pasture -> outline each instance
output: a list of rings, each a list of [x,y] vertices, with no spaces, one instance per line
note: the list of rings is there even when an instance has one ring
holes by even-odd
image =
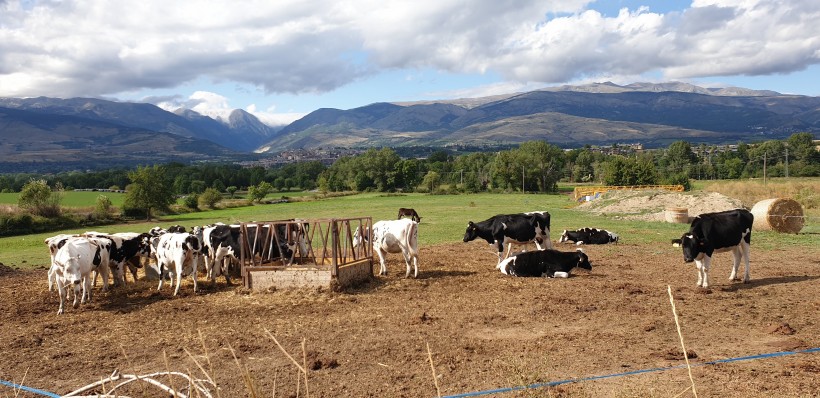
[[[254,396],[306,396],[304,382],[293,363],[281,353],[271,336],[308,368],[310,396],[395,397],[437,396],[436,385],[447,395],[660,368],[674,368],[619,377],[509,392],[498,396],[625,397],[672,397],[690,387],[666,287],[671,286],[688,352],[694,353],[692,375],[699,397],[811,396],[820,391],[820,352],[706,365],[708,361],[820,347],[820,327],[816,315],[820,305],[820,234],[783,235],[772,232],[752,233],[752,283],[728,282],[731,254],[715,255],[710,289],[695,288],[696,272],[668,242],[686,230],[686,225],[624,220],[614,215],[597,216],[575,209],[571,199],[563,195],[382,195],[373,193],[313,201],[254,206],[185,214],[149,223],[137,222],[103,229],[110,232],[145,231],[156,225],[311,218],[372,216],[374,220],[393,219],[399,207],[414,207],[423,218],[419,228],[420,278],[405,280],[401,255],[388,255],[388,276],[343,291],[297,290],[250,292],[220,280],[212,287],[200,276],[201,291],[194,295],[189,277],[176,298],[170,289],[156,292],[156,282],[142,280],[94,297],[96,301],[57,317],[57,297],[46,288],[47,251],[42,240],[54,233],[0,239],[0,327],[1,379],[62,394],[110,375],[113,370],[137,374],[173,370],[215,380],[221,397]],[[495,251],[483,241],[461,242],[467,221],[481,221],[494,214],[547,209],[552,215],[552,239],[555,243],[562,230],[588,226],[608,229],[621,235],[621,244],[585,247],[594,269],[567,279],[511,278],[495,270]],[[3,396],[28,396],[0,386]],[[151,395],[138,389],[128,390],[131,396]],[[556,244],[560,250],[575,250],[573,245]]]

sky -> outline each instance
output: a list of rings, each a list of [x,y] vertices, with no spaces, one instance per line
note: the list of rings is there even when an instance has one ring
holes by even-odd
[[[108,0],[0,0],[0,97],[93,97],[120,101],[149,102],[171,111],[183,106],[213,117],[223,117],[234,109],[244,109],[271,125],[285,125],[319,108],[351,109],[373,103],[455,99],[529,91],[552,86],[610,81],[616,83],[682,81],[706,87],[733,86],[820,97],[820,1],[816,0],[608,0],[347,0],[206,1]]]

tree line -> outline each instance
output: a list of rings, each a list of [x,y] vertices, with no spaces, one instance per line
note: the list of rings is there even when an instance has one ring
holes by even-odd
[[[734,146],[693,145],[685,141],[675,141],[666,148],[641,151],[617,151],[617,144],[607,148],[586,147],[566,150],[543,141],[529,141],[507,150],[467,153],[458,155],[442,150],[433,151],[425,158],[402,158],[395,150],[388,148],[370,149],[359,155],[343,157],[328,166],[317,161],[294,163],[271,168],[241,166],[233,164],[200,164],[188,165],[177,163],[140,167],[136,170],[118,169],[89,172],[68,172],[50,175],[18,174],[0,175],[0,189],[4,192],[20,192],[27,183],[33,180],[44,180],[51,187],[61,186],[67,189],[126,189],[131,197],[145,196],[152,190],[161,190],[171,198],[184,195],[200,195],[209,190],[232,196],[238,190],[251,192],[256,197],[274,191],[302,190],[343,191],[417,192],[446,193],[496,191],[555,192],[559,181],[595,183],[605,185],[689,184],[689,179],[733,179],[786,176],[820,176],[820,157],[810,133],[797,133],[784,140],[771,140],[754,144],[740,143]]]

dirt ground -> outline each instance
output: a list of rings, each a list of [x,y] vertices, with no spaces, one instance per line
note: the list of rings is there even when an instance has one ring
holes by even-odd
[[[666,209],[675,208],[685,208],[690,216],[695,216],[703,213],[729,210],[743,207],[743,203],[739,200],[714,192],[697,191],[680,193],[663,191],[630,190],[625,191],[609,191],[600,199],[580,204],[579,209],[588,211],[598,214],[618,214],[618,218],[649,221],[664,221],[666,216]]]
[[[220,390],[212,389],[213,396],[238,397],[435,397],[438,385],[442,396],[501,390],[499,396],[576,397],[673,397],[691,385],[666,288],[671,285],[687,350],[692,358],[692,378],[699,397],[820,397],[820,352],[814,351],[708,365],[704,362],[785,351],[800,351],[820,347],[820,251],[752,250],[752,281],[748,284],[728,281],[732,255],[718,253],[713,264],[711,288],[697,288],[695,265],[683,263],[680,248],[627,244],[585,247],[594,267],[591,273],[576,273],[570,279],[513,278],[496,271],[493,249],[481,242],[422,247],[419,279],[405,279],[400,255],[389,256],[389,275],[341,292],[311,289],[250,292],[238,286],[200,284],[201,290],[195,294],[188,278],[176,298],[167,286],[157,293],[155,282],[142,281],[96,295],[92,303],[57,316],[57,294],[47,292],[46,270],[21,271],[0,267],[0,379],[63,395],[108,376],[116,369],[125,374],[144,374],[172,370],[201,378],[212,377]],[[510,387],[631,372],[635,374],[508,392]],[[279,350],[271,335],[300,363],[308,364],[308,392],[294,364]],[[152,388],[129,387],[118,392],[132,396],[164,396]],[[0,397],[35,396],[0,385]]]

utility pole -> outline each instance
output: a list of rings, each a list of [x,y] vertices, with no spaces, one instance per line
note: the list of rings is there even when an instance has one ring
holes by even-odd
[[[788,178],[789,176],[788,157],[788,148],[785,148],[785,177]]]
[[[767,152],[764,152],[764,156],[763,161],[764,159],[763,168],[763,182],[765,186],[766,184],[766,176],[767,158]]]

